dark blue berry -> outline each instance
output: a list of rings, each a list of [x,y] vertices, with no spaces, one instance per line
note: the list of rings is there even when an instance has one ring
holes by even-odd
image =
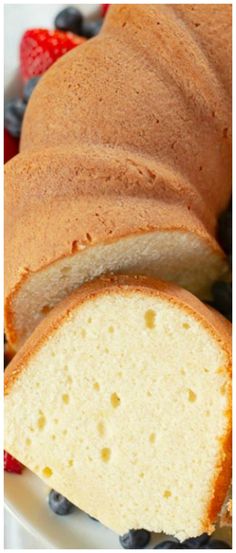
[[[213,300],[213,306],[223,314],[227,318],[231,321],[232,319],[232,283],[228,282],[219,281],[214,283],[212,288]]]
[[[207,534],[205,533],[195,538],[190,538],[181,543],[182,548],[198,549],[202,546],[208,543],[210,536]]]
[[[49,494],[48,500],[49,504],[50,507],[55,514],[63,516],[68,514],[74,509],[74,505],[66,498],[62,495],[52,489]]]
[[[81,28],[81,36],[82,36],[88,39],[92,38],[98,34],[101,28],[103,21],[103,19],[99,19],[95,21],[85,20],[84,20],[82,25]]]
[[[154,549],[181,549],[182,547],[182,546],[179,542],[171,540],[167,540],[165,541],[160,543],[155,546]]]
[[[22,123],[26,105],[21,99],[16,99],[5,103],[4,110],[4,127],[12,136],[16,137],[20,137]]]
[[[232,250],[232,212],[230,207],[229,209],[220,215],[218,226],[218,238],[221,245],[224,250],[227,254],[230,254]]]
[[[232,549],[227,543],[217,539],[211,539],[207,544],[202,546],[201,549]]]
[[[127,533],[122,536],[119,537],[120,542],[123,548],[128,549],[141,549],[143,548],[149,543],[150,539],[150,532],[146,530],[141,529],[139,530],[131,530]]]
[[[36,76],[28,80],[26,84],[23,89],[23,101],[27,104],[33,91],[40,78],[40,76]]]
[[[83,21],[83,16],[81,12],[74,6],[70,6],[66,8],[59,12],[55,19],[55,28],[62,31],[69,31],[79,35],[81,34],[81,28]]]

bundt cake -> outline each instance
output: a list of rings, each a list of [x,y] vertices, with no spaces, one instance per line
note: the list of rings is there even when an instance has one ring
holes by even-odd
[[[215,521],[226,496],[230,481],[231,449],[231,356],[230,323],[215,311],[207,307],[188,292],[173,285],[149,278],[117,275],[105,277],[84,285],[54,308],[37,327],[7,368],[5,374],[5,449],[34,472],[49,485],[82,509],[118,533],[139,528],[176,535],[180,539],[213,531]]]
[[[100,35],[64,56],[47,71],[35,89],[25,115],[21,140],[21,153],[6,165],[5,182],[5,257],[6,331],[9,342],[17,349],[51,308],[75,288],[103,273],[116,272],[147,274],[178,283],[203,299],[208,299],[212,282],[226,274],[227,266],[224,254],[216,240],[217,217],[226,207],[230,197],[231,181],[231,5],[188,5],[114,5],[110,8]]]

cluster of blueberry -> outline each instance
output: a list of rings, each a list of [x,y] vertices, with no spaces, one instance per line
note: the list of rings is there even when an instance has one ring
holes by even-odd
[[[84,18],[82,14],[79,9],[74,6],[71,6],[61,11],[56,17],[55,22],[55,28],[59,30],[68,32],[69,31],[80,36],[84,37],[88,39],[92,38],[97,35],[100,30],[103,20],[103,18],[93,19]]]
[[[226,543],[220,540],[212,539],[206,534],[203,534],[196,538],[190,538],[181,543],[176,540],[167,540],[155,546],[154,549],[230,549],[230,546]],[[131,530],[127,533],[119,537],[120,543],[124,549],[142,549],[146,547],[150,541],[151,535],[149,531],[142,529],[138,530]],[[72,512],[76,507],[62,495],[51,489],[48,499],[49,505],[53,512],[59,515],[66,515]],[[93,517],[89,517],[95,520]]]

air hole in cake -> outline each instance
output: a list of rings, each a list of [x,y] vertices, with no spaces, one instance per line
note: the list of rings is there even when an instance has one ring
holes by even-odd
[[[77,253],[79,248],[78,247],[78,240],[77,242],[76,240],[72,242],[71,248],[71,252],[72,254]]]
[[[44,426],[45,428],[46,423],[46,419],[43,413],[41,412],[40,411],[40,415],[38,419],[37,424],[39,430],[43,430]]]
[[[43,475],[48,478],[52,476],[53,472],[51,468],[47,466],[42,470]]]
[[[44,305],[41,310],[41,312],[44,316],[45,315],[47,314],[51,311],[52,307],[48,305]]]
[[[66,429],[65,430],[64,429],[62,433],[64,436],[67,435],[67,429]]]
[[[113,407],[113,408],[117,408],[120,404],[120,400],[121,401],[119,397],[115,391],[111,396],[110,401],[111,399],[111,403]]]
[[[74,465],[74,461],[75,460],[71,459],[69,460],[68,461],[68,467],[72,467]]]
[[[204,371],[205,373],[209,373],[209,369],[205,368],[204,367]]]
[[[51,352],[51,357],[53,357],[53,359],[56,355],[56,353],[55,352]]]
[[[91,324],[92,323],[92,319],[93,318],[89,317],[87,322],[89,323],[87,324]]]
[[[108,332],[112,334],[113,332],[114,334],[114,327],[113,326],[109,326],[108,328]]]
[[[62,396],[62,400],[64,404],[68,404],[69,402],[69,395],[67,394],[63,394]]]
[[[40,387],[40,383],[38,382],[36,382],[35,386],[37,387],[35,388],[39,388]]]
[[[223,138],[227,138],[228,134],[228,128],[224,128],[223,131]]]
[[[81,337],[84,338],[86,337],[86,330],[82,328],[81,331]]]
[[[111,455],[111,451],[110,448],[103,448],[101,451],[101,457],[102,461],[107,463],[110,459]]]
[[[153,443],[151,444],[155,443],[156,438],[156,434],[154,432],[150,434],[149,439],[150,443]]]
[[[165,490],[163,494],[163,497],[169,499],[167,498],[171,497],[172,493],[170,490]]]
[[[190,327],[191,326],[187,323],[183,323],[183,325],[182,325],[184,329],[189,329]]]
[[[188,389],[188,398],[189,402],[195,402],[197,398],[196,394],[194,394],[196,393],[192,391],[194,390]]]
[[[147,391],[147,395],[148,397],[152,397],[152,393],[149,391]]]
[[[72,380],[71,376],[68,376],[67,378],[67,382],[68,384],[72,384]]]
[[[97,426],[98,433],[102,438],[105,434],[105,426],[103,422],[104,421],[100,421]]]
[[[94,382],[93,386],[94,390],[99,391],[100,390],[100,386],[99,383],[95,382]]]
[[[54,441],[56,438],[55,434],[53,434],[52,436],[51,434],[51,439]]]
[[[104,352],[108,354],[109,353],[109,349],[106,347],[104,351],[106,351]]]
[[[181,369],[180,372],[182,375],[185,375],[186,373],[184,369]]]
[[[28,438],[27,437],[25,442],[27,446],[30,446],[32,442],[31,443],[31,439]]]
[[[88,241],[88,242],[92,242],[92,238],[90,234],[88,233],[86,233],[86,237]]]
[[[123,374],[120,370],[117,374],[117,377],[122,378],[123,376]]]
[[[148,329],[152,329],[155,328],[155,324],[156,312],[154,310],[150,309],[146,311],[144,317],[146,326]]]

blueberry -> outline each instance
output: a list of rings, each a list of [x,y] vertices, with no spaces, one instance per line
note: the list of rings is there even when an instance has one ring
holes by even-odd
[[[224,250],[227,254],[230,254],[232,250],[232,211],[230,207],[229,209],[220,215],[218,226],[218,238],[221,245]]]
[[[232,549],[228,544],[220,540],[216,539],[212,539],[206,544],[201,547],[201,549]]]
[[[205,533],[195,538],[191,538],[187,539],[181,544],[182,548],[198,549],[209,542],[210,536],[207,534]]]
[[[181,549],[182,547],[182,545],[178,542],[169,540],[163,541],[165,542],[160,543],[153,548],[156,549]]]
[[[4,128],[14,137],[19,137],[21,132],[21,128],[26,105],[22,100],[17,98],[17,99],[6,102],[4,108]]]
[[[53,512],[58,515],[66,515],[70,513],[73,510],[74,506],[69,500],[59,493],[52,489],[49,494],[48,499],[49,505]]]
[[[131,530],[127,533],[122,536],[119,537],[120,542],[123,548],[128,549],[141,549],[143,548],[149,543],[150,539],[150,532],[143,529],[139,529],[141,530]]]
[[[23,90],[23,100],[26,104],[28,102],[33,91],[40,78],[40,76],[36,76],[28,80]]]
[[[92,38],[98,34],[101,28],[103,21],[103,19],[99,19],[95,21],[85,20],[84,20],[82,25],[81,28],[81,36],[82,36],[88,39]]]
[[[212,290],[213,296],[213,304],[214,308],[218,310],[227,318],[231,321],[232,319],[232,283],[228,282],[218,281],[213,284]]]
[[[74,6],[69,6],[58,13],[58,15],[56,16],[54,24],[55,24],[55,28],[62,31],[69,31],[79,35],[81,34],[81,28],[83,20],[83,16],[81,12]]]

